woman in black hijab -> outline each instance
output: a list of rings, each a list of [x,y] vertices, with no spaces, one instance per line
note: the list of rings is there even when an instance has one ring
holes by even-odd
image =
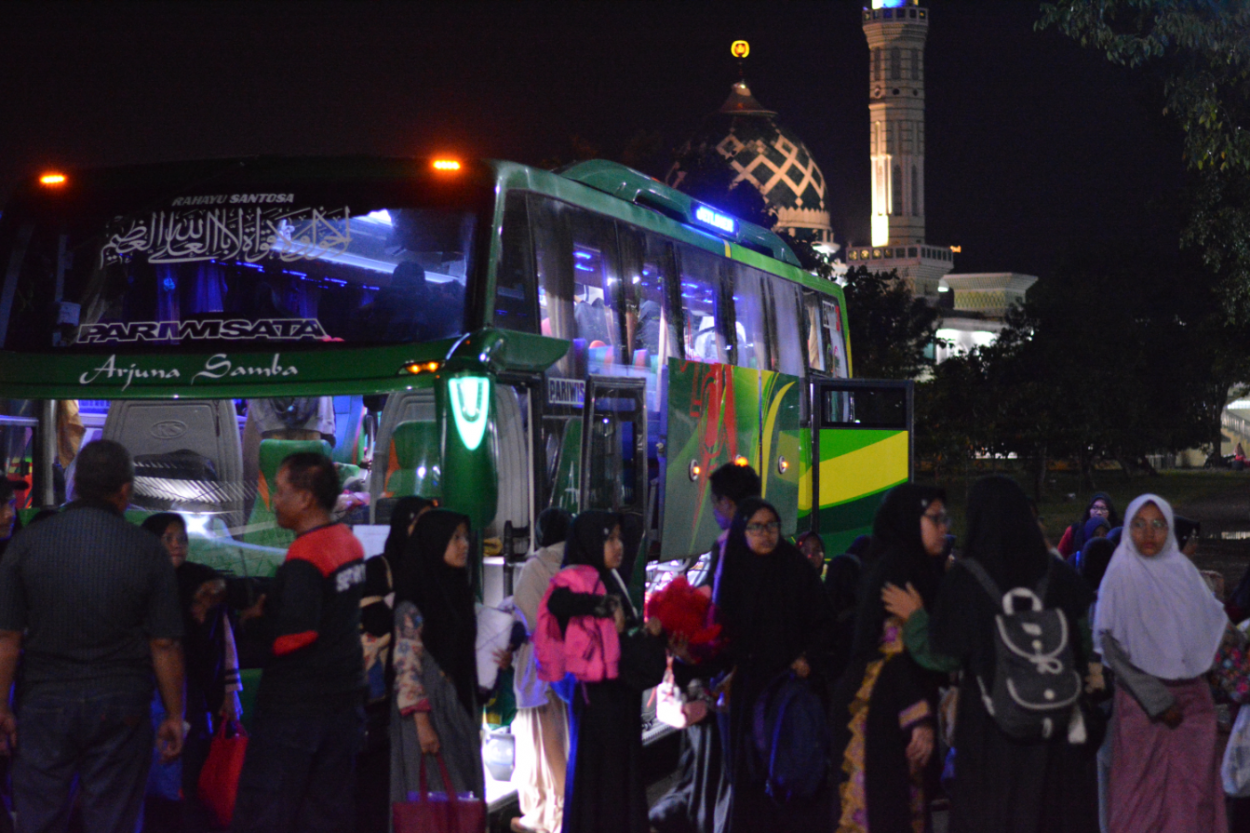
[[[419,496],[405,496],[396,501],[391,514],[390,529],[381,556],[366,559],[366,576],[361,605],[361,625],[363,633],[388,643],[393,626],[393,612],[384,599],[396,588],[398,574],[403,566],[404,556],[418,519],[426,512],[436,507],[433,502]],[[369,645],[366,643],[366,667],[369,668]],[[371,700],[375,682],[370,679]]]
[[[641,692],[661,682],[665,668],[665,644],[656,618],[640,630],[641,618],[630,600],[624,580],[616,571],[624,557],[619,516],[610,512],[588,511],[579,514],[571,525],[565,545],[564,567],[590,567],[596,570],[605,593],[579,593],[558,585],[549,594],[546,606],[566,633],[571,618],[579,616],[614,619],[620,642],[619,676],[599,682],[580,682],[574,690],[562,830],[566,833],[646,833],[648,828],[645,783],[642,772],[641,719]]]
[[[1002,607],[958,561],[944,580],[929,626],[934,650],[962,661],[965,681],[958,704],[954,742],[956,753],[950,822],[951,830],[1017,833],[1092,833],[1099,829],[1094,757],[1098,736],[1082,746],[1069,745],[1065,732],[1049,740],[1026,742],[1010,739],[987,713],[973,674],[992,684],[995,664],[993,629]],[[1063,610],[1076,636],[1076,624],[1087,617],[1093,597],[1084,581],[1068,566],[1051,556],[1022,489],[1009,477],[993,476],[979,479],[969,494],[967,542],[963,558],[978,561],[1003,592],[1016,587],[1036,588],[1043,576],[1048,576],[1043,605]],[[1080,638],[1071,638],[1078,669],[1085,669],[1087,660]]]
[[[386,831],[390,816],[389,792],[390,732],[390,694],[393,683],[391,667],[392,632],[394,627],[394,610],[388,599],[395,588],[395,578],[403,564],[403,557],[418,518],[434,506],[432,502],[416,495],[399,498],[393,507],[389,533],[382,553],[365,561],[365,582],[361,602],[361,637],[366,679],[366,733],[364,746],[357,760],[357,819],[359,829],[367,831]]]
[[[902,619],[888,615],[880,596],[885,584],[910,585],[931,607],[940,581],[948,527],[944,490],[906,483],[889,490],[876,513],[857,615],[852,659],[834,695],[835,764],[841,768],[839,831],[871,829],[875,833],[903,833],[927,824],[930,775],[935,735],[937,678],[919,666],[904,647]]]
[[[476,618],[467,562],[469,547],[469,518],[458,513],[442,509],[426,512],[417,522],[404,554],[403,568],[396,575],[394,669],[394,704],[391,711],[391,801],[405,801],[408,792],[417,790],[423,756],[440,754],[454,783],[444,786],[439,767],[426,761],[431,790],[485,796],[479,731],[481,714],[477,703]]]
[[[777,804],[765,794],[764,770],[755,759],[753,725],[756,703],[768,685],[789,669],[805,679],[824,656],[828,627],[828,609],[821,582],[805,557],[780,535],[780,518],[774,506],[759,498],[750,498],[739,503],[727,535],[722,575],[715,592],[717,615],[727,641],[725,657],[734,664],[725,759],[733,794],[730,831],[816,829],[814,816],[824,795]]]
[[[1080,520],[1068,527],[1057,545],[1058,552],[1066,559],[1070,559],[1081,550],[1086,542],[1085,528],[1092,517],[1100,516],[1106,519],[1109,530],[1119,526],[1119,520],[1111,498],[1106,492],[1094,492]]]

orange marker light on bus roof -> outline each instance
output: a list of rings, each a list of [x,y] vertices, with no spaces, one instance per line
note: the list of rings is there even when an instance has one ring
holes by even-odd
[[[437,361],[430,361],[428,362],[413,362],[404,366],[404,370],[413,375],[418,375],[424,372],[434,373],[438,371],[442,364]]]
[[[49,172],[40,176],[39,181],[41,185],[54,187],[64,185],[67,180],[66,175],[56,172]]]
[[[458,160],[450,159],[435,159],[432,163],[432,167],[438,171],[459,171],[461,168],[461,164]]]

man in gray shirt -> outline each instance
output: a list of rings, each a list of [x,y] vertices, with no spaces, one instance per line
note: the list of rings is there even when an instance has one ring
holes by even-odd
[[[168,715],[155,732],[163,758],[170,761],[181,753],[183,734],[183,661],[180,641],[183,629],[173,566],[156,536],[124,520],[135,476],[127,449],[112,441],[97,441],[84,446],[77,458],[75,485],[80,498],[58,515],[24,531],[12,540],[0,565],[0,744],[13,754],[13,797],[22,831],[62,831],[67,824],[75,781],[80,795],[85,830],[133,833],[143,799],[154,741],[150,709],[154,674]],[[22,658],[14,714],[7,697]]]

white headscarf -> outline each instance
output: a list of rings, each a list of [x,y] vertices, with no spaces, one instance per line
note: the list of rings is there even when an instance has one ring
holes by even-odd
[[[1144,494],[1135,499],[1126,510],[1124,532],[1099,588],[1094,634],[1096,648],[1100,646],[1102,633],[1110,633],[1126,651],[1133,665],[1151,675],[1168,680],[1191,679],[1210,670],[1228,620],[1224,611],[1190,560],[1178,549],[1174,532],[1174,514],[1169,502],[1153,494]],[[1166,544],[1153,558],[1141,555],[1132,542],[1131,524],[1146,503],[1155,503],[1169,524]]]

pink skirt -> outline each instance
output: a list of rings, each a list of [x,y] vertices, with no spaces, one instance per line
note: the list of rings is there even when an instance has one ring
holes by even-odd
[[[1215,710],[1207,682],[1202,678],[1167,685],[1183,715],[1183,721],[1175,730],[1149,718],[1133,697],[1123,687],[1116,692],[1113,719],[1113,752],[1108,793],[1109,829],[1114,833],[1210,833],[1227,829],[1223,789],[1220,781]]]

